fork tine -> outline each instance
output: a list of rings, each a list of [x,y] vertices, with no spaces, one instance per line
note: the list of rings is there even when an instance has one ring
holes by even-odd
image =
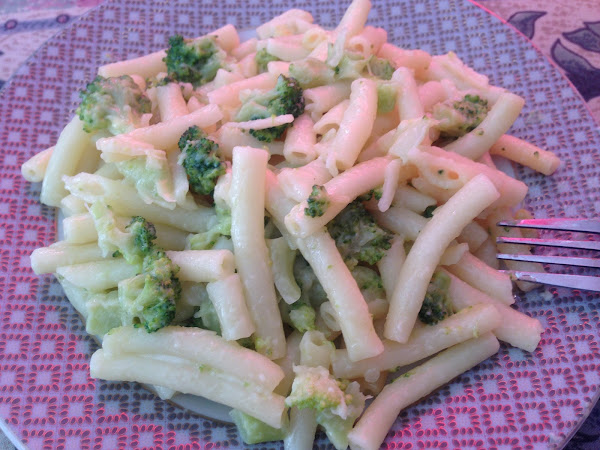
[[[552,264],[568,265],[584,267],[600,268],[600,259],[576,257],[547,256],[543,255],[514,254],[497,254],[497,259],[517,261],[534,262]]]
[[[572,275],[549,273],[526,272],[512,271],[504,271],[512,276],[510,277],[520,281],[524,281],[545,284],[554,286],[571,288],[591,291],[600,292],[600,278],[592,276]]]
[[[502,237],[498,237],[496,241],[498,243],[535,245],[538,246],[546,246],[567,248],[595,250],[600,250],[600,242],[594,241],[581,241],[577,240],[575,241],[565,240],[543,239],[537,239]]]
[[[524,220],[509,220],[498,222],[497,226],[512,227],[531,228],[555,230],[579,232],[600,233],[600,221],[596,219],[526,219]]]

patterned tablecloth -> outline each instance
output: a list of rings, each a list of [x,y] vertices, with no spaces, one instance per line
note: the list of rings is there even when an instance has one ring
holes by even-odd
[[[481,0],[480,4],[494,14],[505,20],[529,38],[568,78],[582,95],[596,120],[600,123],[600,3],[596,0],[578,0],[574,2],[564,2],[560,0]],[[99,4],[101,0],[0,0],[0,88],[17,68],[42,44],[61,29],[91,8]],[[600,408],[598,404],[583,426],[567,446],[568,450],[600,448]],[[0,430],[0,450],[14,448]]]

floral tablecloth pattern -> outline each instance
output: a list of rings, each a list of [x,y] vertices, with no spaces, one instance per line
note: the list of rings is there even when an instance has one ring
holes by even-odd
[[[531,40],[535,46],[551,59],[582,95],[594,117],[600,124],[600,4],[598,0],[578,0],[574,2],[565,2],[558,0],[480,0],[479,4],[517,29]],[[99,4],[103,0],[1,0],[0,5],[0,89],[15,70],[49,38],[91,8]],[[572,450],[600,448],[600,406],[597,405],[585,423],[566,448]],[[0,430],[0,449],[14,448]]]

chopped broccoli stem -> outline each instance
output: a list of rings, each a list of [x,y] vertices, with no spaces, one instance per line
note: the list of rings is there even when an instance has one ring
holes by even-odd
[[[279,58],[271,54],[264,48],[256,52],[254,59],[257,65],[258,73],[265,73],[268,69],[268,63],[274,61],[280,61]]]
[[[213,247],[222,236],[231,236],[231,211],[217,206],[215,208],[217,219],[217,223],[207,231],[189,236],[189,245],[191,250],[205,250],[212,249]]]
[[[225,53],[217,46],[214,38],[210,37],[205,38],[194,41],[185,40],[181,35],[175,35],[169,38],[169,46],[166,57],[162,60],[166,62],[168,75],[171,79],[184,82],[189,82],[195,87],[202,85],[213,80],[219,68],[224,66]]]
[[[373,55],[368,62],[371,73],[375,76],[384,80],[390,80],[395,70],[391,63],[386,59],[376,57],[378,56]]]
[[[307,304],[301,304],[297,307],[296,304],[301,302],[299,301],[291,305],[291,309],[289,312],[289,318],[292,326],[297,330],[302,333],[309,331],[314,330],[316,326],[315,325],[316,314],[315,309],[311,306]]]
[[[147,202],[162,205],[171,203],[172,199],[171,194],[173,190],[173,186],[172,175],[166,160],[147,155],[148,156],[139,156],[123,161],[119,161],[115,163],[117,169],[130,184],[134,185],[141,197]]]
[[[396,103],[397,96],[398,92],[396,86],[391,84],[377,83],[377,94],[378,98],[377,105],[377,112],[380,114],[385,114],[390,112],[394,110]]]
[[[92,296],[87,303],[86,331],[91,334],[97,336],[102,337],[112,329],[121,326],[121,312],[118,297],[114,291],[105,295],[103,294]]]
[[[178,145],[182,153],[181,157],[183,158],[182,165],[186,172],[189,181],[190,189],[197,194],[206,195],[212,195],[218,178],[226,172],[225,165],[218,155],[218,145],[213,141],[207,138],[204,132],[198,126],[193,126],[186,130],[179,140]]]
[[[442,137],[459,137],[473,130],[480,124],[487,114],[489,109],[487,100],[477,95],[466,94],[460,101],[447,101],[434,106],[433,111],[433,118],[439,121],[438,127]]]
[[[151,112],[151,101],[130,76],[125,76],[106,78],[99,75],[80,92],[81,102],[76,112],[83,123],[83,127],[86,132],[91,133],[103,130],[107,130],[114,135],[128,132],[139,126],[142,115]]]
[[[290,64],[289,71],[290,75],[295,78],[303,89],[311,88],[333,83],[336,79],[334,70],[328,66],[325,62],[312,58],[306,58],[306,59],[294,62]]]
[[[370,214],[358,199],[351,203],[327,225],[329,231],[347,265],[351,268],[355,267],[360,261],[372,265],[376,263],[384,256],[386,251],[391,247],[392,234],[378,226]]]
[[[304,214],[311,217],[318,217],[323,216],[330,202],[327,192],[324,186],[317,185],[313,185],[311,193],[308,198],[307,201],[308,206],[304,210]]]
[[[370,60],[365,59],[359,54],[349,52],[345,52],[339,64],[334,68],[336,80],[353,80],[362,77],[366,70]]]
[[[446,318],[454,313],[451,302],[448,296],[448,290],[451,280],[446,274],[440,271],[436,271],[433,275],[428,287],[423,304],[419,312],[418,317],[421,322],[429,325],[433,325]]]
[[[220,335],[221,333],[221,328],[217,313],[213,303],[209,298],[204,298],[198,310],[194,315],[194,322],[197,327],[210,330],[215,332]]]
[[[295,118],[301,115],[304,111],[304,102],[303,91],[296,79],[280,75],[275,87],[269,91],[250,96],[244,103],[238,112],[235,118],[236,121],[244,121],[261,119],[288,114],[292,114]],[[285,124],[260,130],[251,129],[250,134],[260,141],[267,143],[279,138],[291,124]]]
[[[285,427],[278,429],[274,428],[255,418],[241,411],[233,409],[229,413],[234,422],[237,427],[243,442],[248,445],[281,440],[285,437],[286,431]]]

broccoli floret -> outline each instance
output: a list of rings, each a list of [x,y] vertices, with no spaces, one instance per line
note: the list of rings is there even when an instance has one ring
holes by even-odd
[[[448,296],[448,290],[451,280],[447,275],[437,270],[433,275],[428,287],[423,304],[419,312],[418,317],[421,322],[429,325],[433,325],[446,318],[454,313],[451,302]]]
[[[336,449],[345,449],[348,445],[347,435],[355,421],[362,412],[365,404],[365,396],[361,393],[357,382],[349,382],[345,380],[337,380],[323,367],[294,366],[295,378],[293,382],[291,394],[285,400],[286,406],[301,408],[314,408],[317,423],[322,426]]]
[[[189,246],[191,250],[205,250],[212,249],[221,236],[231,236],[231,212],[229,209],[225,209],[217,205],[215,208],[217,219],[217,223],[207,231],[190,236],[189,241]]]
[[[123,315],[122,325],[128,325],[132,324],[137,327],[142,326],[150,333],[171,324],[175,316],[176,303],[181,295],[181,285],[176,275],[180,268],[173,264],[164,251],[154,248],[151,253],[144,258],[141,274],[119,283],[118,292]]]
[[[223,67],[225,63],[225,52],[218,47],[214,38],[209,37],[193,41],[186,40],[180,35],[175,35],[169,38],[169,46],[166,56],[163,60],[166,64],[169,78],[179,81],[191,83],[194,87],[202,85],[213,80],[219,68]]]
[[[280,75],[275,88],[265,93],[260,93],[250,96],[243,104],[235,118],[236,121],[244,121],[262,119],[270,117],[291,114],[296,118],[304,112],[304,104],[303,91],[298,82],[293,78]],[[269,142],[279,138],[291,124],[285,124],[260,130],[250,130],[250,134],[260,141]]]
[[[126,227],[126,230],[133,235],[133,237],[135,248],[139,251],[141,255],[148,255],[153,248],[156,237],[156,230],[153,224],[140,216],[134,216]]]
[[[368,65],[372,74],[376,77],[380,78],[384,80],[390,80],[395,70],[391,63],[387,59],[379,58],[374,55],[368,60]]]
[[[254,60],[256,61],[258,73],[265,73],[268,69],[268,63],[274,61],[280,61],[279,58],[271,54],[264,48],[256,52]]]
[[[186,172],[189,181],[190,189],[197,194],[210,195],[213,193],[218,177],[224,174],[226,171],[225,165],[218,155],[218,145],[213,141],[207,138],[205,133],[198,126],[193,126],[186,130],[179,140],[178,145],[182,153],[180,159],[180,161]]]
[[[327,225],[330,234],[335,241],[336,245],[348,267],[353,268],[361,261],[371,265],[375,264],[385,255],[385,251],[391,247],[392,234],[378,226],[370,214],[358,199],[351,203]]]
[[[329,204],[329,198],[326,189],[322,186],[317,185],[313,185],[311,193],[308,198],[307,201],[308,206],[304,210],[304,214],[311,217],[318,217],[323,216]]]
[[[141,264],[144,258],[151,253],[153,246],[153,242],[156,238],[156,231],[154,225],[143,218],[138,216],[132,218],[130,223],[122,230],[119,226],[115,217],[110,207],[100,202],[95,202],[90,209],[98,235],[98,244],[105,254],[122,255],[129,264]]]
[[[92,334],[103,335],[115,326],[126,325],[142,326],[150,333],[171,324],[175,316],[176,304],[181,297],[181,285],[176,275],[179,268],[173,264],[166,254],[154,244],[156,233],[154,225],[142,217],[136,216],[121,230],[110,208],[99,202],[95,202],[90,209],[99,237],[99,245],[104,251],[122,255],[129,264],[139,264],[140,274],[119,283],[117,297],[113,298],[109,295],[108,300],[98,299],[91,309],[86,325]]]
[[[480,124],[487,114],[489,109],[487,100],[477,95],[466,94],[464,98],[458,101],[449,101],[438,104],[433,107],[433,118],[439,121],[438,127],[442,137],[459,137],[473,130]]]
[[[139,126],[142,114],[151,113],[151,101],[129,75],[107,78],[98,76],[80,92],[81,102],[76,112],[83,123],[83,127],[86,132],[91,133],[102,130],[106,130],[115,135],[128,132]]]
[[[255,418],[241,411],[233,409],[229,414],[233,420],[241,436],[243,442],[248,445],[266,442],[276,441],[284,439],[286,432],[286,426],[279,429],[274,428]]]

